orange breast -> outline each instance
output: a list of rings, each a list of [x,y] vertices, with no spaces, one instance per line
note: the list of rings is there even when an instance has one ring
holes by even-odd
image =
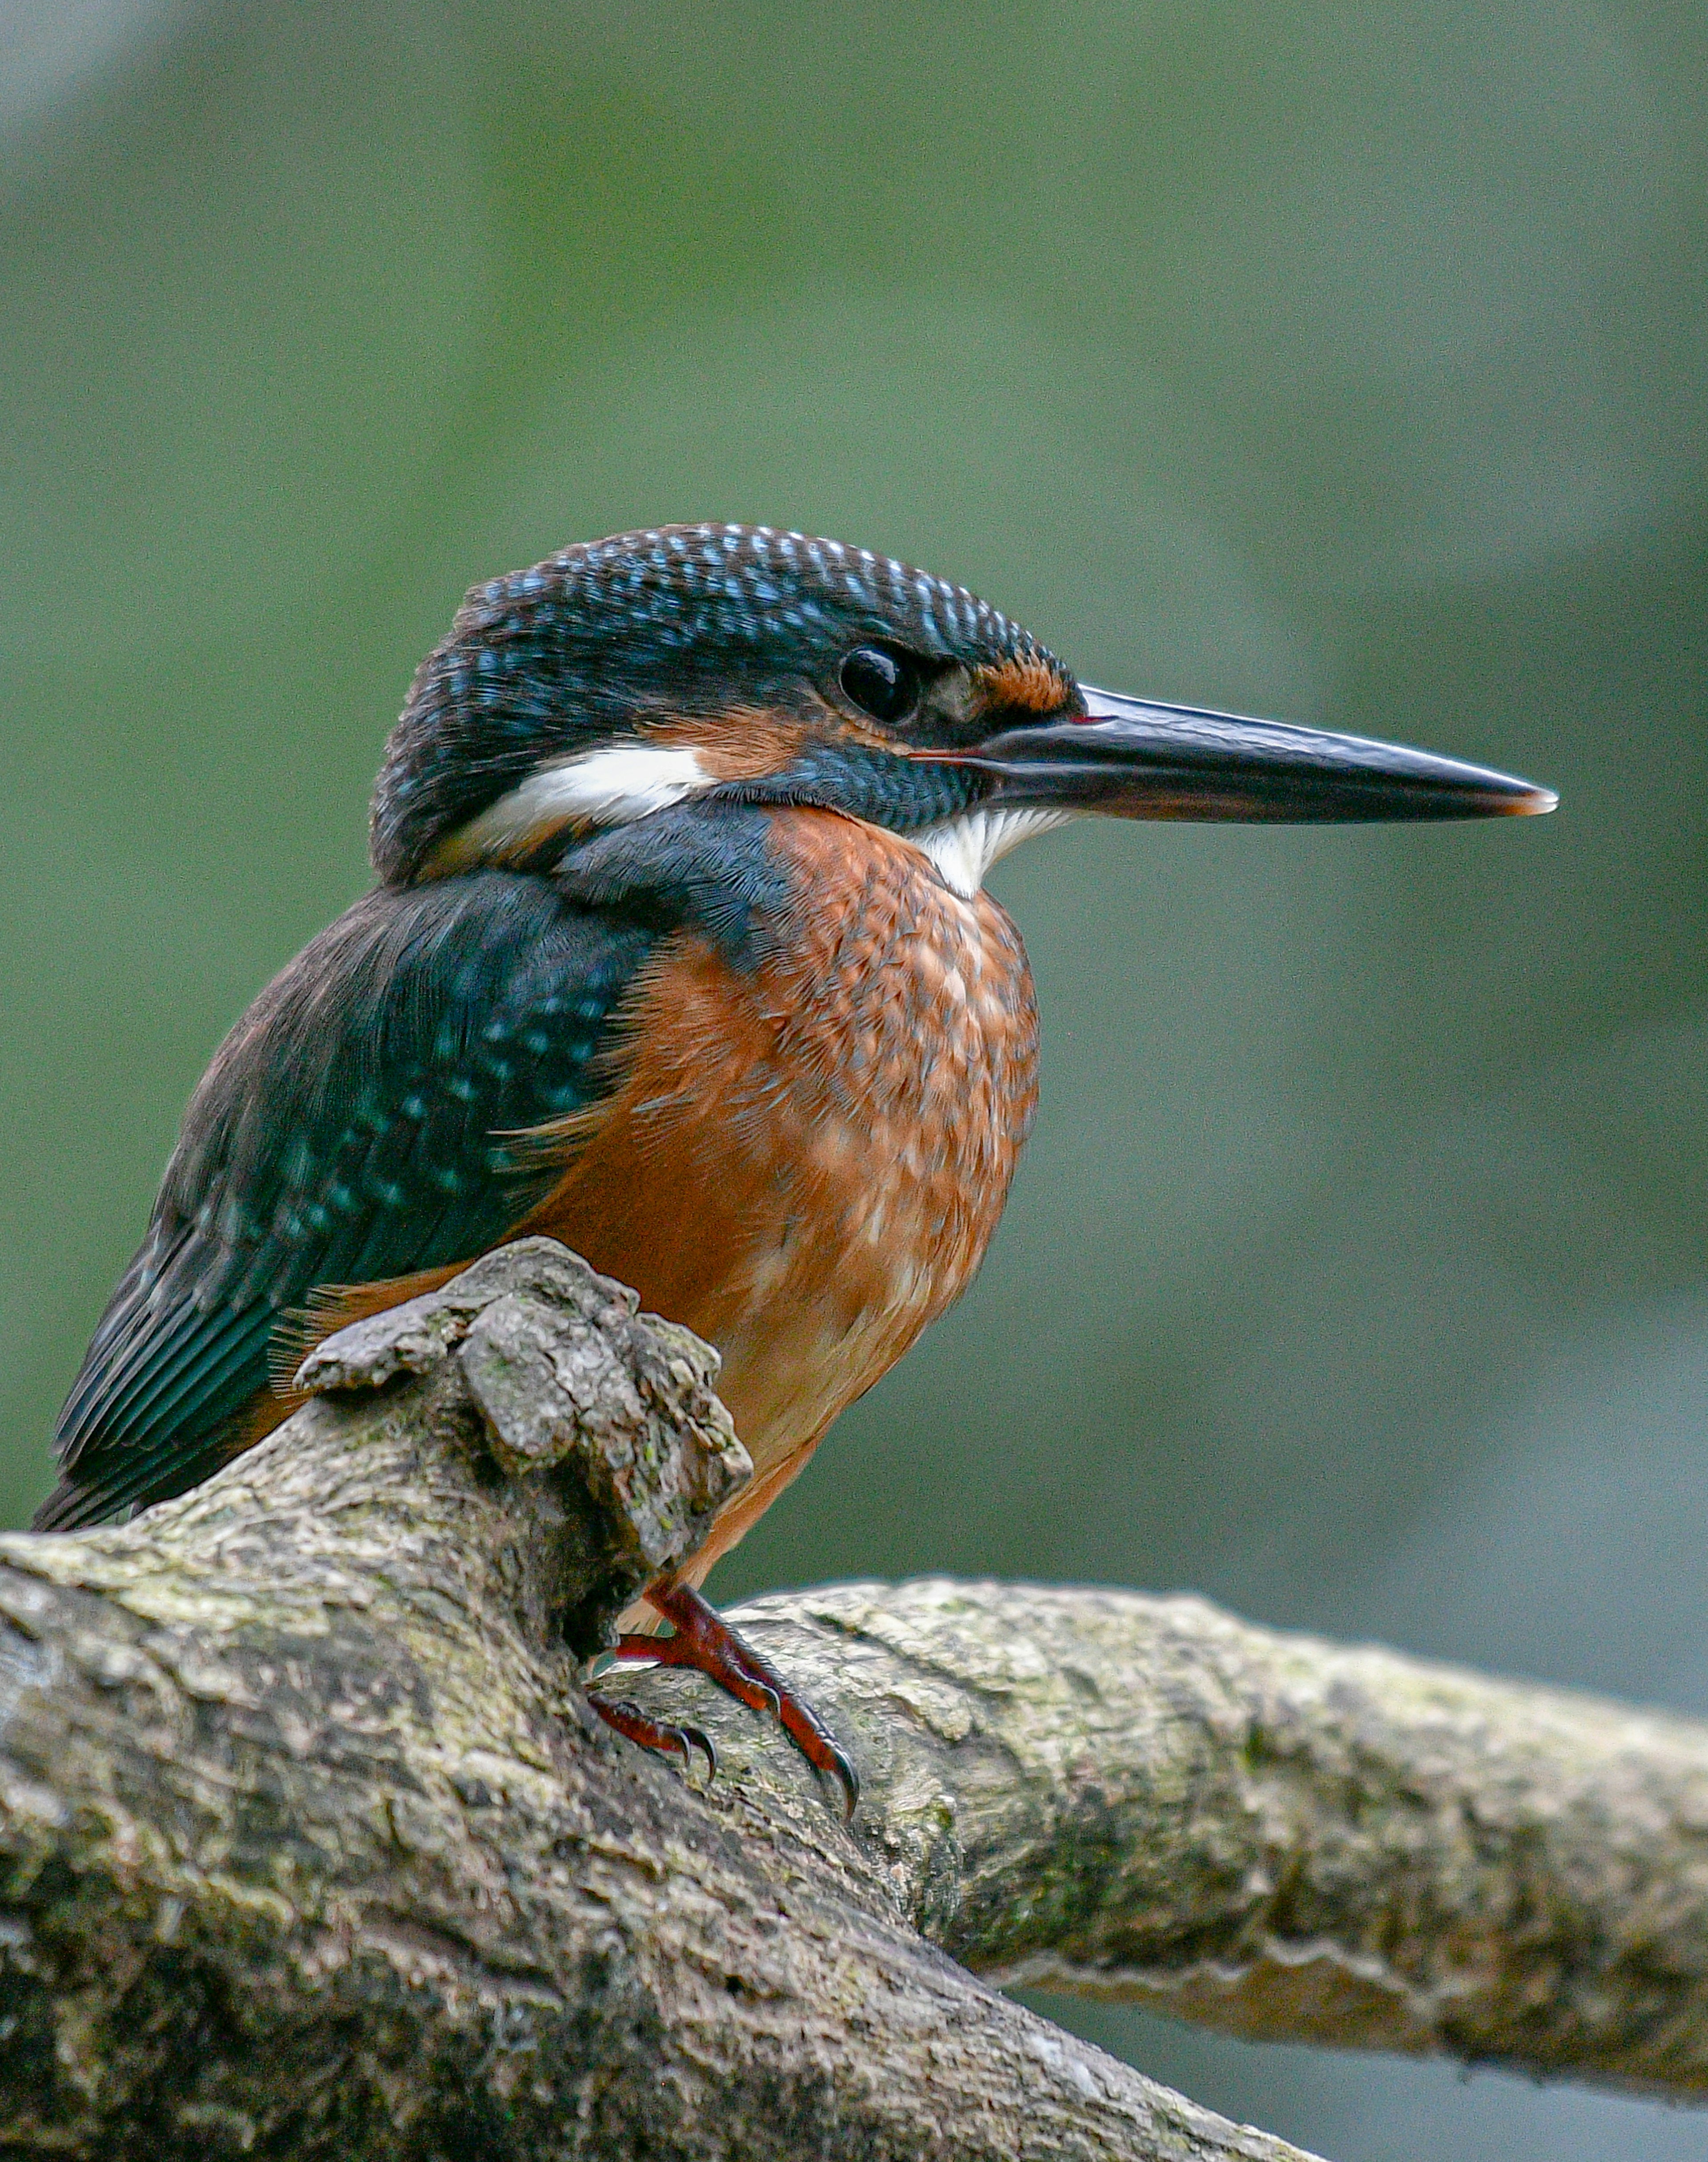
[[[779,812],[773,823],[799,900],[770,958],[745,974],[697,937],[676,940],[650,964],[629,1003],[625,1078],[555,1193],[523,1229],[551,1233],[640,1292],[645,1306],[688,1324],[723,1354],[720,1391],[755,1462],[757,1478],[693,1570],[697,1580],[789,1480],[835,1415],[885,1372],[971,1280],[1000,1214],[1037,1099],[1037,1017],[1030,974],[1015,926],[985,895],[966,901],[943,885],[921,853],[895,836],[828,812]]]

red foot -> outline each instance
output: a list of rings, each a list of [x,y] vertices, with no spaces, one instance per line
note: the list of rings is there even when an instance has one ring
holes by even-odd
[[[691,1747],[697,1745],[706,1756],[709,1778],[715,1778],[718,1768],[717,1752],[710,1737],[697,1726],[689,1725],[671,1725],[652,1719],[630,1701],[607,1698],[595,1692],[589,1692],[589,1700],[594,1710],[611,1728],[640,1746],[663,1754],[681,1754],[685,1772],[691,1767]]]
[[[644,1595],[672,1624],[675,1633],[668,1637],[626,1634],[620,1637],[614,1654],[617,1659],[690,1667],[700,1671],[745,1705],[776,1717],[812,1765],[838,1779],[844,1799],[845,1815],[851,1818],[859,1799],[859,1778],[853,1763],[817,1716],[770,1664],[730,1629],[712,1606],[693,1588],[679,1584],[653,1588]]]

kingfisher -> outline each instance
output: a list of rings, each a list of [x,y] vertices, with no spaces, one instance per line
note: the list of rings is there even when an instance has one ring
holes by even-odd
[[[647,1588],[614,1653],[692,1666],[776,1718],[854,1806],[854,1769],[828,1727],[703,1598],[703,1578],[801,1471],[830,1425],[969,1287],[1001,1214],[1037,1098],[1038,1020],[1021,937],[983,880],[1016,844],[1078,817],[1284,821],[1433,820],[1547,812],[1554,795],[1524,781],[1406,747],[1094,690],[1028,633],[963,588],[866,550],[769,527],[707,523],[636,531],[578,546],[474,588],[417,674],[385,750],[371,807],[372,889],[288,964],[237,1022],[192,1096],[143,1241],[101,1319],[57,1425],[60,1481],[34,1520],[45,1531],[116,1520],[196,1486],[289,1417],[295,1362],[319,1336],[440,1285],[482,1253],[519,1236],[551,1235],[718,1350],[721,1390],[755,1470],[687,1566]],[[688,1757],[697,1735],[598,1693],[602,1716],[635,1742]]]

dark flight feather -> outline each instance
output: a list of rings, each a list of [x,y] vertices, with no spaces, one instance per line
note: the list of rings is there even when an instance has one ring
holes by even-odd
[[[321,1288],[403,1276],[468,1259],[501,1239],[551,1189],[559,1167],[511,1137],[593,1105],[610,1084],[601,1058],[613,1007],[657,939],[656,927],[580,907],[546,880],[488,870],[405,890],[382,887],[358,903],[281,973],[227,1039],[192,1100],[144,1242],[109,1303],[61,1415],[58,1437],[64,1478],[36,1519],[39,1528],[73,1528],[185,1491],[223,1462],[245,1414],[267,1384],[274,1333]]]

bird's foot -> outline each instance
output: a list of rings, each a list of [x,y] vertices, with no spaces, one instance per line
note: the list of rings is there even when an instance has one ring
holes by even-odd
[[[854,1763],[813,1710],[756,1651],[744,1642],[699,1593],[685,1584],[657,1587],[645,1593],[649,1603],[672,1624],[675,1633],[668,1637],[624,1633],[614,1650],[616,1659],[695,1668],[750,1708],[767,1712],[776,1719],[814,1768],[835,1778],[843,1793],[845,1816],[851,1818],[859,1799],[859,1779]],[[602,1716],[610,1716],[601,1703]]]
[[[689,1724],[672,1724],[654,1720],[629,1700],[610,1699],[595,1691],[588,1693],[590,1705],[605,1723],[633,1742],[659,1753],[681,1756],[685,1773],[691,1769],[692,1747],[699,1747],[707,1759],[708,1781],[717,1776],[718,1759],[714,1743],[701,1728]]]

